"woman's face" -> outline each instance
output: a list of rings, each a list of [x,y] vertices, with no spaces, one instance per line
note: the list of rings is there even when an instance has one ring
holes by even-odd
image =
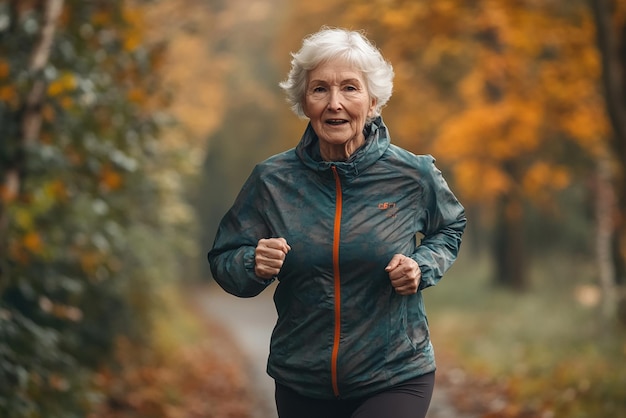
[[[321,64],[309,72],[303,108],[305,115],[310,119],[312,127],[320,140],[320,148],[323,158],[329,160],[342,160],[350,156],[364,141],[363,130],[368,117],[373,116],[376,103],[376,99],[370,98],[364,77],[360,72],[342,60],[332,60]]]

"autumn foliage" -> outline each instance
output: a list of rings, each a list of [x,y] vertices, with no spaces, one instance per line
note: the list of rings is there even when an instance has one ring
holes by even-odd
[[[596,24],[587,1],[544,0],[444,0],[248,1],[162,0],[158,1],[0,0],[0,415],[21,418],[88,416],[143,417],[246,416],[247,403],[231,403],[231,398],[248,398],[247,384],[236,363],[236,352],[223,365],[212,357],[229,338],[218,328],[208,328],[209,338],[166,350],[154,340],[167,333],[155,327],[156,312],[163,308],[164,290],[182,277],[197,277],[196,263],[202,263],[215,225],[256,161],[295,145],[305,124],[292,116],[277,85],[287,74],[290,53],[298,48],[302,37],[326,25],[364,30],[395,67],[394,95],[383,113],[394,142],[417,153],[432,153],[469,213],[469,230],[465,251],[486,248],[493,262],[492,281],[523,290],[531,288],[531,252],[551,251],[557,242],[571,259],[585,259],[585,266],[594,266],[594,199],[612,187],[596,172],[599,162],[607,160],[610,173],[620,174],[602,87],[602,58],[596,44]],[[466,380],[509,402],[499,416],[520,417],[555,409],[543,398],[529,410],[522,401],[546,387],[527,388],[517,376],[503,381],[479,375]],[[609,0],[613,28],[624,28],[626,9],[623,2]],[[570,369],[551,369],[551,381],[576,381],[575,361]],[[607,199],[608,229],[625,217]],[[574,388],[581,397],[594,392],[584,384]],[[473,402],[458,391],[460,404]],[[198,230],[206,234],[197,246]],[[190,195],[198,212],[189,208]],[[454,390],[454,377],[446,377]]]
[[[167,232],[178,227],[174,222],[165,222],[155,208],[162,207],[163,188],[153,170],[155,164],[169,164],[155,142],[162,123],[153,111],[166,105],[162,90],[156,89],[159,48],[141,44],[142,26],[139,11],[130,2],[30,1],[0,2],[0,365],[0,415],[15,417],[57,417],[82,416],[98,401],[98,391],[92,380],[94,371],[115,360],[115,341],[123,336],[137,342],[150,340],[151,312],[159,304],[155,289],[169,278],[154,274],[174,269],[174,255],[165,255],[154,243],[176,246]]]
[[[115,366],[99,370],[94,379],[96,387],[106,394],[106,400],[89,414],[88,418],[249,418],[254,415],[255,401],[254,386],[247,369],[242,362],[243,354],[236,349],[236,344],[229,333],[212,323],[201,322],[203,327],[194,339],[186,339],[184,344],[176,343],[167,350],[137,345],[126,339],[117,340]],[[175,311],[170,313],[182,314]],[[178,321],[173,321],[170,326]]]

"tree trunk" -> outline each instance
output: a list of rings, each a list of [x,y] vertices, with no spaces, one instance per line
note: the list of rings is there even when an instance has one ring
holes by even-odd
[[[610,142],[610,146],[614,153],[617,164],[614,182],[618,215],[615,227],[615,241],[616,245],[615,270],[618,274],[616,280],[623,288],[626,284],[626,280],[623,276],[626,264],[626,22],[620,22],[621,28],[614,24],[611,14],[611,2],[607,0],[590,0],[591,6],[596,24],[598,46],[602,61],[602,79],[604,87],[607,111],[609,116],[613,132]],[[619,305],[626,306],[626,296],[622,290],[619,294]],[[620,320],[626,325],[626,309],[620,309]]]
[[[615,315],[616,301],[616,273],[614,259],[614,241],[615,197],[612,187],[611,165],[611,161],[608,155],[604,155],[599,158],[597,167],[595,191],[596,239],[596,256],[598,267],[598,272],[600,285],[603,297],[602,312],[605,319],[611,318]]]
[[[523,212],[521,200],[514,194],[502,197],[498,204],[497,213],[497,220],[493,243],[494,245],[493,253],[495,256],[495,283],[516,290],[524,290],[528,288],[528,281],[526,265],[526,259],[524,231]]]
[[[42,118],[41,110],[45,92],[45,83],[40,74],[49,60],[50,53],[54,38],[57,22],[63,7],[64,0],[47,0],[38,4],[41,9],[43,20],[40,35],[31,55],[28,67],[29,72],[33,80],[32,86],[25,99],[22,111],[16,113],[16,118],[22,118],[18,123],[20,127],[20,135],[14,139],[18,142],[16,148],[18,150],[4,171],[0,173],[0,254],[7,254],[6,244],[8,225],[9,221],[6,212],[6,205],[18,197],[21,190],[25,163],[24,158],[26,148],[35,146],[39,140]],[[18,17],[18,1],[12,1],[10,5],[14,17]],[[6,266],[0,264],[0,283],[7,283],[3,279],[6,274]]]

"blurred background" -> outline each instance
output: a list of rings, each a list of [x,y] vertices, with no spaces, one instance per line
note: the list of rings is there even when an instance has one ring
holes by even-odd
[[[418,154],[431,154],[467,211],[468,226],[459,260],[439,286],[427,291],[426,301],[443,384],[456,410],[478,417],[626,417],[626,2],[619,0],[347,0],[343,1],[233,0],[0,0],[0,417],[251,417],[250,386],[233,337],[193,303],[211,282],[206,256],[218,223],[257,161],[296,145],[307,123],[292,114],[278,85],[285,77],[303,37],[327,25],[363,30],[395,68],[394,95],[383,113],[394,143]]]

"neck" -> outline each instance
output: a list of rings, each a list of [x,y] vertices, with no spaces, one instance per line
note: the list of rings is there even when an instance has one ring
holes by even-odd
[[[345,161],[365,143],[365,136],[361,133],[360,135],[342,144],[330,144],[326,142],[320,141],[320,152],[321,156],[324,161]]]

